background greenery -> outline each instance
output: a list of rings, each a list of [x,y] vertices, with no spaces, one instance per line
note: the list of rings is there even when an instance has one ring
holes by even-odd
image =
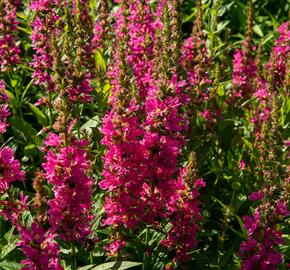
[[[240,118],[238,112],[227,111],[224,119],[218,122],[214,129],[209,129],[201,118],[196,119],[193,141],[196,153],[200,177],[205,179],[207,186],[201,197],[204,218],[199,236],[199,245],[192,255],[192,261],[187,264],[188,269],[239,269],[240,263],[237,253],[240,242],[247,237],[241,221],[242,214],[250,213],[250,205],[247,199],[248,194],[255,189],[255,176],[248,171],[241,171],[238,167],[241,159],[251,162],[255,155],[254,142],[249,118]],[[39,150],[43,139],[42,129],[49,125],[48,112],[32,105],[42,96],[44,90],[34,85],[30,64],[33,52],[29,36],[31,32],[30,24],[35,15],[27,8],[28,2],[18,14],[20,43],[22,51],[22,63],[12,72],[0,73],[0,78],[5,80],[11,101],[10,127],[5,136],[5,144],[10,145],[16,152],[26,173],[26,182],[13,184],[13,192],[18,193],[22,190],[33,198],[32,181],[36,168],[41,166],[43,156]],[[223,104],[230,88],[232,54],[235,48],[239,48],[246,35],[247,1],[212,0],[202,1],[204,27],[207,35],[207,45],[216,64],[226,62],[225,68],[222,72],[223,80],[219,82],[217,102]],[[264,44],[263,62],[267,61],[269,52],[277,35],[275,31],[280,24],[288,19],[290,2],[286,0],[254,0],[254,33],[253,37],[255,44]],[[96,184],[95,191],[95,213],[94,230],[100,239],[93,248],[78,247],[77,262],[81,269],[126,269],[130,267],[141,269],[140,264],[127,263],[117,264],[111,263],[98,268],[96,265],[105,263],[107,259],[102,247],[111,231],[102,227],[100,221],[104,211],[100,205],[103,199]],[[84,106],[81,118],[82,128],[87,130],[91,137],[96,164],[94,174],[98,182],[102,166],[101,159],[105,149],[99,143],[101,136],[99,129],[102,117],[107,107],[107,98],[109,94],[109,85],[95,81],[95,104]],[[20,262],[23,257],[17,247],[18,235],[9,223],[0,218],[0,269],[20,269]],[[149,245],[152,252],[147,269],[163,269],[168,262],[171,254],[159,248],[158,243],[162,236],[151,230]],[[142,262],[145,249],[144,231],[138,236],[128,234],[128,239],[132,239],[128,248],[128,261]],[[184,37],[189,37],[196,12],[195,1],[187,0],[183,2],[182,12]],[[289,137],[290,101],[282,95],[281,100],[281,124],[285,138]],[[70,254],[70,247],[62,244],[61,249],[61,256],[67,265],[66,269],[70,269],[69,263],[73,260]],[[289,227],[285,234],[284,254],[290,259]],[[107,58],[97,54],[96,65],[106,65]],[[32,217],[27,213],[27,223]],[[97,5],[91,0],[92,7]]]

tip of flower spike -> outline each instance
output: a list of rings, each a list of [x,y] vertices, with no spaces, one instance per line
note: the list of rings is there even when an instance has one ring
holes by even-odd
[[[258,201],[263,199],[264,197],[264,192],[260,191],[258,192],[252,192],[249,197],[249,200],[254,201]]]

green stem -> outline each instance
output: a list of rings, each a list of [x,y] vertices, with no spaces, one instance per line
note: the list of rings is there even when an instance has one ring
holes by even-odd
[[[74,245],[72,242],[72,258],[73,256],[72,270],[76,270],[77,269],[76,254],[76,250]]]
[[[80,108],[79,104],[80,106],[79,98],[77,98],[77,117],[79,117],[79,118],[77,122],[77,136],[79,140],[80,138],[80,127],[81,129],[80,124]]]
[[[147,253],[146,255],[147,251],[149,238],[149,229],[147,226],[146,230],[145,241],[145,250],[143,255],[143,259],[142,270],[146,270],[147,268]]]
[[[93,251],[90,251],[90,264],[93,264]]]
[[[219,0],[214,0],[213,3],[212,15],[211,20],[211,47],[210,52],[211,56],[213,56],[214,52],[216,37],[215,32],[217,29],[218,12]]]
[[[49,91],[49,126],[51,130],[53,125],[53,121],[52,116],[53,118],[52,109],[52,98],[51,91]]]

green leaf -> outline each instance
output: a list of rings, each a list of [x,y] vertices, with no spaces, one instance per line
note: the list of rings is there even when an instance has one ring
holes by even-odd
[[[16,227],[12,227],[7,233],[5,233],[4,237],[9,243],[10,241],[15,239],[15,236],[13,235],[15,228]]]
[[[217,29],[216,33],[218,33],[222,31],[230,22],[229,20],[225,20],[227,21],[223,21],[219,23],[218,22]]]
[[[215,197],[213,196],[212,198],[214,199],[212,200],[218,203],[225,209],[226,209],[229,207],[226,205],[221,201]]]
[[[2,241],[6,243],[2,246],[1,245],[1,250],[0,257],[1,261],[11,252],[16,248],[16,243],[17,245],[18,240],[15,235],[13,235],[15,228],[16,227],[12,227],[3,237],[1,240]]]
[[[244,146],[248,147],[250,150],[253,150],[254,148],[253,144],[245,138],[242,138],[243,142],[244,142]]]
[[[131,268],[137,266],[141,265],[142,263],[137,262],[123,261],[118,261],[114,262],[111,262],[102,264],[95,267],[91,270],[123,270]]]
[[[15,96],[10,90],[9,92],[6,88],[5,92],[9,98],[9,105],[14,108],[18,108],[18,104],[16,98],[15,100]]]
[[[110,89],[111,91],[111,85],[108,83],[104,85],[103,88],[97,88],[97,92],[102,93],[103,93],[103,96],[106,97],[110,96],[111,92]]]
[[[90,0],[90,6],[92,10],[93,8],[93,11],[96,7],[96,0]]]
[[[31,109],[35,115],[37,119],[37,121],[40,125],[45,126],[47,125],[48,121],[48,120],[44,113],[34,105],[30,103],[28,103]]]
[[[4,258],[11,252],[16,248],[16,245],[19,240],[17,239],[16,238],[13,242],[9,243],[6,245],[4,247],[1,252],[1,256],[0,259],[3,259]]]
[[[18,80],[16,79],[12,79],[11,78],[10,83],[13,89],[14,88],[15,88],[18,82]]]
[[[15,117],[10,118],[11,126],[14,132],[14,135],[15,139],[21,142],[26,144],[29,143],[33,143],[37,145],[41,144],[40,143],[40,139],[37,135],[36,131],[31,124],[27,122],[22,118],[18,116],[13,116]]]
[[[258,36],[263,37],[264,35],[259,25],[255,25],[253,28],[253,30]]]
[[[29,35],[31,35],[32,32],[31,29],[29,29],[18,26],[18,30],[20,30]]]
[[[20,263],[12,262],[11,262],[4,261],[0,263],[0,266],[6,270],[19,270],[23,267],[22,266]]]
[[[106,63],[100,51],[98,50],[97,50],[95,55],[95,59],[96,67],[102,68],[105,72],[106,70]]]
[[[244,238],[246,238],[248,234],[247,231],[244,226],[243,220],[237,215],[236,216],[236,217],[243,233]]]
[[[24,152],[25,156],[36,156],[39,152],[37,146],[33,144],[29,144],[31,145],[26,145],[24,148]]]
[[[93,129],[99,126],[101,122],[98,115],[95,115],[94,117],[90,119],[85,123],[81,126],[81,131],[83,130],[87,130],[85,131],[90,135],[92,135],[93,131]]]
[[[89,265],[85,266],[77,269],[80,270],[86,270],[90,269],[95,265]]]

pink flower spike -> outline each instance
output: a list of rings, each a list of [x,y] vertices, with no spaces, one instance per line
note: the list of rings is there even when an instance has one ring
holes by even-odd
[[[257,192],[252,192],[249,197],[250,200],[253,201],[258,201],[264,198],[264,193],[261,191]]]

